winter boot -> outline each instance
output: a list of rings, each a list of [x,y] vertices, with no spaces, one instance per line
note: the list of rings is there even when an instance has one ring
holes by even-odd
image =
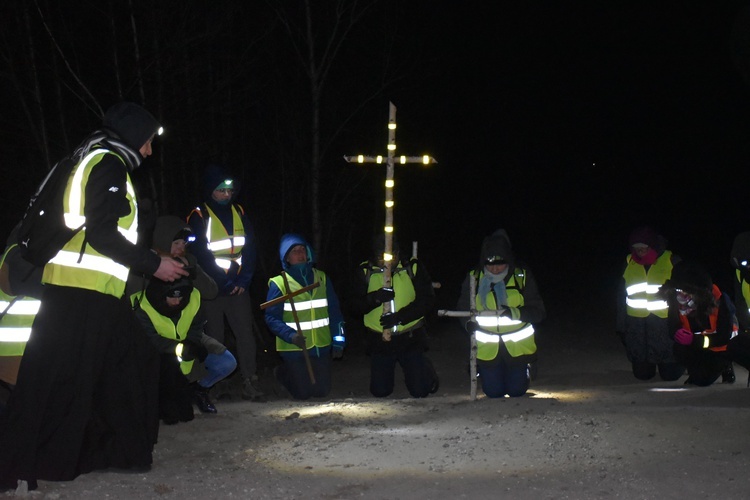
[[[266,402],[267,399],[264,393],[259,389],[258,384],[258,380],[257,375],[251,378],[247,378],[243,380],[242,397],[243,399],[252,401],[257,402]]]
[[[208,392],[208,388],[205,388],[196,383],[194,388],[193,397],[193,402],[199,409],[203,413],[209,413],[213,414],[217,413],[217,409],[210,400]]]
[[[727,383],[732,384],[735,382],[736,378],[733,368],[733,365],[730,363],[722,372],[721,377],[722,375],[722,383]]]

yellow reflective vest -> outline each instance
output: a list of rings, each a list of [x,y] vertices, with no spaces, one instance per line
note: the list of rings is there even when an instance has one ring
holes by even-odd
[[[301,333],[305,336],[307,349],[315,347],[321,348],[331,345],[332,339],[330,328],[330,320],[328,311],[327,288],[326,284],[327,278],[324,272],[313,268],[314,282],[320,282],[319,286],[307,292],[297,295],[293,299],[300,325]],[[283,296],[296,291],[303,287],[287,273],[287,279],[289,283],[289,291],[285,285],[283,276],[279,275],[269,280],[269,285],[274,282]],[[297,327],[294,317],[291,304],[288,299],[284,304],[282,319],[289,327],[296,331]],[[277,351],[303,351],[297,345],[286,342],[276,335],[276,345]]]
[[[193,368],[194,360],[183,360],[182,355],[183,343],[200,308],[200,302],[201,298],[200,293],[196,287],[191,293],[188,305],[181,311],[179,319],[175,325],[172,319],[157,312],[144,293],[138,292],[130,296],[131,304],[135,305],[136,301],[138,302],[140,307],[148,316],[157,333],[161,336],[178,342],[175,348],[175,353],[180,363],[180,368],[183,374],[188,375]]]
[[[242,221],[242,207],[234,204],[231,207],[233,223],[233,229],[232,234],[230,234],[213,211],[206,204],[207,217],[204,217],[201,207],[197,207],[192,211],[197,213],[204,220],[206,228],[206,237],[209,249],[214,256],[216,264],[226,272],[229,270],[232,262],[236,262],[241,268],[242,264],[242,258],[241,254],[246,240],[246,230]]]
[[[8,295],[0,289],[0,312],[5,312],[0,321],[0,356],[22,356],[31,332],[31,328],[35,317],[40,307],[41,301],[35,298],[22,296],[18,297]],[[15,245],[11,245],[4,253],[0,262],[1,267],[8,253]]]
[[[84,245],[86,231],[85,227],[74,235],[50,261],[45,267],[42,278],[42,283],[87,289],[114,296],[118,298],[123,295],[129,270],[127,266],[117,263],[110,258],[99,253],[89,245]],[[116,154],[106,149],[96,148],[86,155],[75,168],[68,182],[64,196],[64,215],[66,225],[71,228],[77,228],[85,223],[84,207],[86,186],[92,170],[107,154]],[[126,187],[126,197],[130,207],[130,213],[118,219],[118,231],[134,245],[137,241],[137,206],[134,188],[129,174],[127,174]]]
[[[397,312],[415,300],[416,294],[412,279],[417,270],[417,262],[409,262],[406,268],[400,261],[396,268],[392,270],[392,286],[394,293],[394,298],[391,302],[391,312]],[[367,263],[363,263],[365,275],[369,275],[367,289],[368,293],[378,290],[384,286],[384,269]],[[364,324],[368,329],[378,332],[384,331],[379,321],[384,311],[381,304],[364,315]],[[420,317],[408,323],[397,326],[392,329],[393,334],[405,333],[421,325],[424,318]]]
[[[643,265],[637,263],[629,253],[626,260],[627,264],[623,275],[626,289],[626,309],[629,316],[643,318],[653,314],[661,318],[667,318],[668,308],[666,301],[655,296],[661,286],[670,278],[673,266],[672,261],[672,252],[667,250],[651,265],[647,271]]]
[[[475,333],[477,344],[477,356],[479,360],[490,361],[496,358],[500,350],[499,346],[501,341],[512,358],[534,354],[537,349],[535,342],[533,326],[529,323],[507,317],[502,317],[498,315],[485,315],[477,314],[476,321],[482,329]],[[516,268],[506,284],[507,302],[507,307],[518,308],[523,307],[524,301],[523,290],[525,286],[525,273],[523,269]],[[497,310],[498,306],[494,293],[488,293],[486,306],[478,299],[476,304],[477,312]],[[484,275],[483,271],[471,271],[475,274],[477,285]]]

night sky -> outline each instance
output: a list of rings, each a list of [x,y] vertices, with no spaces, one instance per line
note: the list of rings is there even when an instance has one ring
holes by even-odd
[[[397,39],[413,58],[402,80],[390,86],[386,93],[368,102],[346,125],[346,142],[336,144],[330,158],[359,153],[385,153],[388,100],[397,105],[399,154],[432,154],[440,163],[428,169],[417,166],[397,168],[396,228],[403,246],[418,240],[420,257],[443,286],[440,299],[450,304],[467,269],[475,263],[482,238],[501,226],[508,229],[515,251],[535,269],[541,288],[556,292],[573,282],[587,293],[606,293],[623,265],[629,231],[637,224],[652,223],[667,237],[674,252],[703,261],[721,282],[729,272],[728,253],[736,232],[750,229],[743,187],[750,127],[750,70],[750,19],[745,1],[587,2],[451,2],[417,1],[401,7]],[[383,172],[368,172],[352,190],[362,234],[382,229],[382,183]],[[351,67],[337,69],[341,77],[363,71],[374,44],[382,42],[382,33],[370,26],[346,52]],[[262,124],[266,87],[252,88],[254,101],[241,113],[248,122]],[[248,201],[263,234],[276,234],[264,227],[271,203]],[[268,176],[250,169],[246,174],[258,193],[274,190]],[[198,49],[224,64],[229,48],[205,45]],[[21,114],[17,93],[6,91],[0,98],[5,108]],[[259,136],[248,145],[236,140],[226,146],[258,153]],[[16,142],[5,130],[15,118],[8,113],[0,126],[5,142]],[[267,241],[262,258],[274,261],[276,241]],[[370,248],[362,236],[354,245],[355,255]],[[199,94],[216,111],[215,96],[207,90]],[[346,94],[328,99],[331,109],[345,101]],[[174,123],[181,140],[196,140]],[[279,54],[274,61],[281,67],[290,62]],[[260,59],[243,60],[252,71]],[[5,38],[3,49],[12,49],[13,40]],[[186,112],[189,101],[171,113]]]

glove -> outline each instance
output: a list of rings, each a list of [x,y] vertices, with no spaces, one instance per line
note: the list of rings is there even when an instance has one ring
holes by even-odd
[[[381,326],[385,329],[390,329],[397,325],[401,322],[398,316],[398,313],[386,313],[381,316],[380,321]]]
[[[367,294],[367,298],[368,302],[373,308],[380,305],[393,299],[395,295],[393,289],[387,288],[381,288]]]
[[[291,343],[300,348],[304,350],[306,347],[305,339],[304,335],[300,334],[301,333],[297,333],[291,338]]]
[[[332,359],[339,359],[343,358],[343,354],[346,341],[344,330],[344,322],[340,322],[338,326],[338,332],[333,336],[332,341]]]
[[[473,321],[468,321],[465,326],[466,329],[468,333],[472,334],[479,330],[479,326],[477,322]]]
[[[341,359],[343,358],[344,348],[343,346],[334,344],[332,347],[332,359],[336,360]]]
[[[694,337],[693,333],[686,329],[682,328],[675,332],[674,337],[675,342],[682,345],[691,345]]]

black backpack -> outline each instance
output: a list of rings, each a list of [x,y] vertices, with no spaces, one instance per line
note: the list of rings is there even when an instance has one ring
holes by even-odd
[[[76,150],[72,155],[61,160],[52,168],[29,201],[26,211],[20,225],[17,240],[20,254],[27,261],[37,266],[44,267],[58,252],[83,226],[72,228],[66,226],[64,218],[64,205],[63,198],[68,181],[75,167],[93,146],[103,141],[107,137],[101,131],[97,131],[86,139]]]

